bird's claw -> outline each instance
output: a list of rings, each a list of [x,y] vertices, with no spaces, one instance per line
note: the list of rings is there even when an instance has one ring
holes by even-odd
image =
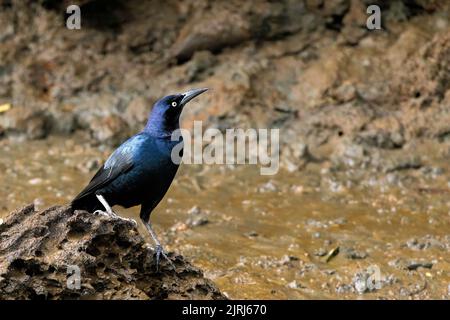
[[[110,218],[114,220],[121,220],[131,224],[135,227],[137,227],[137,223],[134,219],[124,218],[119,216],[113,212],[109,213],[101,210],[97,210],[93,213],[97,215],[102,215]]]
[[[174,270],[176,270],[176,268],[172,261],[170,259],[165,252],[162,246],[161,245],[157,245],[155,249],[156,261],[156,270],[158,273],[159,269],[159,264],[161,254],[169,263],[173,269]]]
[[[98,210],[94,211],[95,216],[96,215],[100,215],[107,216],[109,217],[110,215],[106,212],[101,210]]]

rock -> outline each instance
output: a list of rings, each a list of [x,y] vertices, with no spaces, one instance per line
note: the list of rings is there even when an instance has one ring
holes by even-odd
[[[428,262],[411,260],[407,262],[406,269],[411,271],[412,270],[416,270],[420,268],[424,268],[431,269],[433,265],[433,262]]]
[[[367,258],[368,254],[366,252],[357,250],[353,248],[344,248],[345,257],[348,259],[355,260],[363,259]]]
[[[288,283],[286,286],[287,288],[294,289],[302,289],[306,288],[306,287],[299,283],[295,280],[292,280],[294,281]]]
[[[76,127],[76,118],[74,113],[73,108],[68,110],[56,110],[52,111],[50,119],[50,129],[52,133],[61,134],[70,134],[75,131]]]
[[[426,261],[422,260],[410,259],[397,258],[388,262],[389,265],[398,269],[406,270],[411,271],[417,270],[420,268],[431,269],[436,262],[434,260],[432,261]]]
[[[278,192],[278,188],[274,181],[272,180],[271,180],[267,182],[258,187],[257,192],[259,193],[263,193]]]
[[[158,3],[158,11],[151,2],[82,0],[84,28],[79,33],[62,28],[60,11],[65,9],[65,1],[8,2],[0,12],[0,19],[5,27],[0,31],[0,104],[9,103],[14,107],[0,115],[0,137],[19,134],[32,138],[45,137],[48,133],[69,134],[76,130],[90,131],[96,142],[114,145],[143,127],[154,100],[167,94],[201,86],[211,87],[211,91],[184,110],[182,127],[190,129],[194,120],[202,120],[205,128],[281,128],[281,166],[291,172],[332,161],[331,169],[358,170],[375,169],[382,174],[409,168],[410,164],[379,165],[376,160],[386,158],[384,152],[397,151],[407,155],[409,146],[428,138],[444,142],[450,140],[449,85],[450,48],[449,23],[450,1],[374,1],[382,7],[382,30],[366,30],[368,0],[246,1],[222,1],[192,0]]]
[[[385,149],[391,149],[400,148],[404,145],[405,141],[404,136],[404,129],[398,119],[394,117],[380,117],[369,124],[364,132],[358,134],[355,138],[355,142],[371,147],[375,147]]]
[[[435,248],[441,250],[446,250],[446,248],[450,248],[450,239],[448,238],[440,237],[432,235],[426,235],[426,236],[419,238],[412,238],[406,241],[406,242],[405,246],[410,249],[413,250],[417,251],[426,250],[431,248]]]
[[[249,238],[255,238],[259,236],[259,234],[255,231],[250,231],[245,233],[244,232],[244,236],[248,237]]]
[[[327,250],[324,248],[322,247],[317,249],[312,253],[316,256],[321,257],[322,257],[326,255],[327,254]]]
[[[198,206],[194,206],[188,211],[189,217],[186,221],[185,224],[190,227],[195,227],[204,225],[209,223],[208,214],[208,212],[206,211],[201,210]]]
[[[209,51],[199,51],[194,54],[192,58],[187,67],[187,83],[198,81],[203,79],[206,71],[210,68],[217,62],[217,58]]]
[[[128,123],[135,124],[145,124],[148,118],[151,109],[152,101],[143,97],[134,97],[131,101],[127,107],[126,111],[124,116]]]
[[[181,61],[188,60],[196,51],[207,50],[214,52],[223,48],[223,47],[235,45],[243,41],[248,40],[251,36],[251,30],[250,22],[238,13],[230,12],[218,15],[215,11],[204,13],[201,19],[195,18],[184,26],[171,50],[174,57]]]
[[[116,146],[118,145],[129,137],[129,128],[126,122],[120,117],[116,115],[110,115],[103,118],[97,118],[92,122],[90,126],[92,133],[93,137],[97,140],[108,145],[112,146]]]
[[[101,163],[100,160],[101,159],[90,159],[85,162],[81,162],[76,165],[76,168],[85,173],[91,172],[98,169]]]
[[[35,110],[31,108],[19,107],[18,106],[10,108],[12,109],[0,115],[0,125],[6,133],[10,133],[19,134],[24,133],[28,139],[38,139],[45,138],[49,131],[49,121],[48,117],[44,111],[39,110]]]
[[[420,157],[415,155],[409,156],[411,155],[397,155],[399,156],[388,159],[382,164],[384,173],[388,173],[396,171],[405,170],[418,169],[422,167],[422,161]]]
[[[304,3],[293,1],[282,1],[274,4],[262,2],[259,6],[252,2],[242,3],[235,3],[235,7],[231,2],[225,3],[219,3],[214,7],[195,13],[181,29],[177,39],[171,49],[171,56],[182,62],[189,60],[196,51],[207,50],[215,53],[226,47],[234,46],[252,39],[272,39],[292,34],[304,29],[311,30],[318,26],[321,21],[317,17],[307,10]]]
[[[201,271],[187,262],[182,256],[171,253],[167,254],[175,265],[177,270],[172,270],[168,262],[162,259],[159,272],[155,271],[154,251],[147,248],[144,240],[132,224],[124,220],[112,220],[107,217],[94,215],[85,211],[72,212],[71,208],[60,206],[53,207],[40,212],[35,210],[34,205],[29,205],[10,214],[0,226],[0,296],[4,299],[221,299],[225,298],[211,281],[204,278]]]

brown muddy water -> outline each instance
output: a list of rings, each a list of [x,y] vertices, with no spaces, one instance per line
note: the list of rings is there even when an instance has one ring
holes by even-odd
[[[336,173],[313,164],[294,174],[281,171],[276,176],[260,176],[258,167],[250,166],[229,167],[183,165],[166,197],[153,213],[151,219],[167,250],[179,252],[205,271],[205,275],[215,281],[223,292],[233,299],[309,299],[349,298],[366,299],[383,298],[409,299],[427,298],[448,299],[450,294],[450,192],[448,182],[444,176],[405,178],[396,175],[355,177],[347,173]],[[52,137],[46,140],[16,143],[6,140],[0,141],[0,219],[15,208],[34,201],[39,209],[58,204],[65,204],[87,183],[98,166],[111,151],[90,145],[85,137],[75,136],[70,138]],[[137,218],[138,209],[115,209],[124,216]],[[444,170],[449,170],[448,164],[443,163]]]

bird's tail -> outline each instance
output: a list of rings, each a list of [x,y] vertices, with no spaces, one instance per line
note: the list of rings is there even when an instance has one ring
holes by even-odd
[[[76,198],[70,203],[70,207],[74,210],[84,210],[89,212],[93,212],[97,210],[101,210],[102,209],[102,205],[101,204],[95,196],[94,194],[90,194],[80,198]]]

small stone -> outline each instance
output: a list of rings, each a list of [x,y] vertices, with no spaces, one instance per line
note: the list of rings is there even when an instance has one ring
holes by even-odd
[[[112,146],[116,146],[125,140],[129,136],[128,132],[129,128],[126,122],[120,117],[116,115],[110,115],[103,118],[98,118],[93,120],[90,127],[91,128],[93,137],[100,142],[108,144]]]
[[[191,215],[195,214],[199,214],[201,211],[201,209],[197,206],[195,206],[191,208],[187,213]]]
[[[413,270],[417,270],[419,268],[424,268],[431,269],[433,265],[433,263],[431,262],[423,262],[415,261],[411,261],[407,263],[406,268],[407,269],[411,271]]]
[[[185,224],[187,223],[179,222],[177,223],[170,228],[171,231],[174,232],[179,232],[186,231],[188,228],[189,227]]]
[[[296,289],[307,288],[303,286],[295,280],[291,282],[286,285],[288,288],[292,289]]]
[[[32,179],[31,179],[27,182],[32,185],[37,185],[42,184],[43,180],[40,178],[34,178]]]
[[[190,218],[186,220],[186,224],[190,226],[190,227],[194,227],[201,226],[205,225],[209,223],[209,220],[205,217],[199,216],[195,216],[197,217]]]
[[[345,254],[345,258],[354,260],[363,259],[367,258],[368,254],[366,252],[362,251],[358,251],[353,248],[350,248],[346,250]]]
[[[304,192],[304,187],[301,185],[293,185],[291,189],[293,193],[298,194],[303,194]]]
[[[298,261],[299,259],[297,257],[288,255],[284,255],[280,260],[279,262],[284,265],[288,264],[290,262],[294,261]]]
[[[255,231],[252,231],[248,232],[244,234],[246,237],[253,238],[259,236],[259,234]]]
[[[348,284],[338,284],[335,289],[336,293],[340,294],[345,293],[350,293],[354,291],[354,287]]]
[[[320,248],[314,251],[314,255],[317,256],[322,257],[326,255],[327,253],[326,249],[322,248]]]
[[[276,185],[275,185],[273,181],[270,181],[264,184],[259,187],[258,188],[258,192],[261,193],[274,192],[278,191],[278,189]]]
[[[98,159],[90,159],[85,162],[80,163],[75,167],[81,171],[85,173],[88,173],[99,168],[100,162]]]
[[[31,108],[20,107],[16,107],[4,113],[0,119],[0,125],[4,130],[6,132],[16,132],[23,133],[30,139],[41,139],[46,137],[48,133],[50,128],[48,118],[45,112],[38,110],[34,110]]]

